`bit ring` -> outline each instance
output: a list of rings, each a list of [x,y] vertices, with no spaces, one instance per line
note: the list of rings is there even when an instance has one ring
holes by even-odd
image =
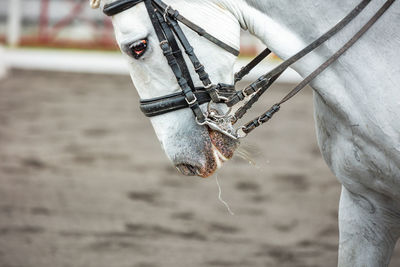
[[[220,114],[216,114],[211,117],[218,119],[227,118],[231,112],[232,111],[232,107],[229,107],[227,112],[221,115]],[[211,99],[209,103],[208,101],[207,110],[208,114],[215,113],[217,112],[211,112],[211,104],[216,102],[212,101]],[[219,99],[226,101],[229,99],[227,97],[219,96],[218,94]]]

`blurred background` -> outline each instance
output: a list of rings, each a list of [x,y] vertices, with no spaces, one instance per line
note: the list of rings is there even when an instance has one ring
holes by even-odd
[[[180,176],[164,155],[148,120],[141,113],[138,106],[138,97],[128,75],[126,64],[115,45],[111,21],[98,10],[90,10],[88,0],[1,0],[0,8],[0,267],[64,266],[103,267],[264,266],[306,267],[337,266],[337,210],[340,186],[325,164],[317,147],[314,128],[311,89],[306,90],[288,104],[274,120],[244,141],[236,156],[217,173],[224,198],[236,215],[231,215],[218,199],[219,191],[214,177],[204,179]],[[249,115],[249,119],[260,113],[285,94],[301,78],[293,71],[288,71]],[[260,42],[244,32],[238,69],[265,47]],[[278,58],[272,57],[260,65],[244,83],[256,78],[280,62]],[[391,266],[400,266],[400,250],[396,249]]]

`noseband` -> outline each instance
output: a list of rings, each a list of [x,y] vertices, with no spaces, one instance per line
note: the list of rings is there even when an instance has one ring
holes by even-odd
[[[146,116],[151,117],[185,108],[189,108],[193,111],[196,121],[200,125],[205,125],[234,139],[242,138],[259,126],[270,120],[274,114],[280,110],[280,106],[291,98],[304,88],[316,77],[333,63],[357,41],[385,12],[392,5],[395,0],[388,0],[362,28],[341,48],[300,83],[281,100],[260,116],[237,129],[233,129],[232,125],[242,118],[251,107],[285,70],[325,42],[342,29],[363,11],[372,0],[364,0],[331,29],[309,45],[242,90],[236,92],[235,85],[220,84],[213,84],[203,66],[200,62],[180,26],[179,21],[192,30],[235,56],[239,56],[239,51],[209,34],[203,29],[185,18],[172,8],[160,0],[119,0],[104,6],[103,12],[108,16],[112,16],[124,11],[140,3],[144,2],[159,42],[160,47],[182,91],[156,98],[141,100],[140,105],[142,111]],[[272,52],[267,48],[234,76],[235,84],[245,76],[257,65]],[[204,87],[195,87],[187,65],[177,42],[182,45]],[[244,100],[247,101],[233,115],[230,111],[225,114],[220,114],[212,108],[211,103],[224,103],[230,108]],[[199,105],[208,103],[207,111],[203,112]]]

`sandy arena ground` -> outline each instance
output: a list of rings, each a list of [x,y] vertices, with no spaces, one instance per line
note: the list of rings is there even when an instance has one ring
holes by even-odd
[[[284,107],[269,125],[251,135],[243,146],[250,154],[256,165],[238,157],[227,163],[218,173],[223,196],[236,214],[232,217],[217,197],[218,191],[215,179],[190,178],[181,176],[171,165],[162,151],[148,120],[139,112],[137,95],[128,77],[21,71],[13,71],[10,76],[0,82],[0,267],[225,267],[299,267],[336,266],[338,234],[337,229],[337,210],[340,186],[323,161],[317,147],[313,122],[311,90],[304,92]],[[276,86],[254,111],[258,113],[277,100],[290,86]],[[400,266],[400,249],[396,248],[391,267]]]

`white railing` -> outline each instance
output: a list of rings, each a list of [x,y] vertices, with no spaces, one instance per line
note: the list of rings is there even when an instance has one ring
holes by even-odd
[[[61,71],[87,73],[109,74],[128,75],[128,69],[127,62],[119,52],[99,52],[77,51],[49,50],[23,49],[6,49],[5,62],[10,68],[27,69],[33,69],[51,71]],[[266,60],[254,69],[248,77],[249,80],[254,80],[280,63],[275,60],[270,61]],[[278,81],[287,83],[298,82],[301,77],[294,71],[290,69],[281,76]],[[235,67],[237,71],[250,60],[248,59],[239,59]]]

